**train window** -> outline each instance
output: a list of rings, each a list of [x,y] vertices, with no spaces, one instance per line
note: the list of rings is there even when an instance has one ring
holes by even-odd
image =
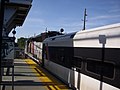
[[[73,66],[77,68],[81,68],[82,62],[82,58],[78,57],[74,57],[73,61],[74,59],[73,63],[74,65]]]
[[[56,63],[66,67],[69,68],[71,68],[71,65],[72,57],[70,49],[69,48],[69,52],[68,54],[68,49],[67,48],[59,47],[49,47],[49,54],[50,60]]]
[[[101,61],[94,61],[91,60],[87,61],[87,70],[94,73],[99,75],[103,75],[104,77],[113,78],[114,72],[114,65],[112,63],[108,63],[106,62],[102,63]]]
[[[63,62],[65,61],[65,56],[60,56],[60,61]]]
[[[51,61],[55,62],[57,57],[56,48],[49,47],[49,56]]]
[[[57,55],[58,53],[58,58],[59,62],[64,62],[65,60],[65,49],[63,48],[58,48]]]

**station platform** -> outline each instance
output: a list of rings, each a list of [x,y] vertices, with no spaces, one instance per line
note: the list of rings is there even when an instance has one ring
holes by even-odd
[[[12,76],[12,72],[11,68],[8,74],[8,75],[2,77],[3,81],[7,83],[3,85],[1,85],[1,90],[14,90],[12,89],[16,90],[73,90],[71,89],[66,85],[59,80],[55,77],[49,73],[49,72],[42,68],[36,63],[31,59],[15,59],[14,62],[14,87],[12,88],[12,77],[9,76]],[[7,73],[7,69],[5,69],[6,71]]]

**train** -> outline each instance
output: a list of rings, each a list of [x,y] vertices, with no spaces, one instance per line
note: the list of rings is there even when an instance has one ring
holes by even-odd
[[[60,79],[71,87],[76,90],[120,90],[120,23],[116,24],[114,24],[100,27],[71,33],[63,35],[59,35],[47,38],[42,42],[42,66],[45,68]]]

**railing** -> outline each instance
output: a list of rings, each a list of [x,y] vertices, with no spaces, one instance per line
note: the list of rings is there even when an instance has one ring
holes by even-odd
[[[10,68],[12,68],[12,73],[11,77],[12,75],[12,80],[11,84],[12,86],[12,90],[14,90],[14,59],[2,59],[1,67],[2,73],[2,77],[5,76],[11,76],[9,75],[10,71]],[[10,84],[9,81],[3,81],[3,77],[1,83],[3,89],[4,87],[4,86],[8,84],[9,85]],[[4,68],[5,69],[6,67],[7,71],[5,72]]]

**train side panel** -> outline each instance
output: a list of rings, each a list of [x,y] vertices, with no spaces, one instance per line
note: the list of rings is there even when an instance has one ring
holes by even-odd
[[[85,90],[120,90],[120,77],[119,79],[120,73],[120,47],[120,24],[118,25],[112,25],[95,29],[77,32],[78,33],[70,34],[65,36],[61,36],[49,38],[47,39],[43,42],[45,46],[43,58],[45,68],[46,68],[54,74],[60,78],[71,86],[75,87],[76,89]]]
[[[83,58],[85,61],[86,62],[81,61],[81,63],[84,63],[84,68],[79,71],[83,74],[81,74],[81,79],[79,83],[81,90],[88,90],[87,86],[88,87],[93,89],[88,89],[91,90],[120,90],[119,88],[120,83],[120,79],[118,78],[120,75],[120,69],[118,68],[120,65],[120,54],[119,56],[120,50],[120,25],[114,26],[113,24],[113,26],[102,28],[98,28],[94,30],[90,31],[87,31],[79,32],[75,35],[74,40],[74,48],[75,46],[74,52],[74,56]],[[94,89],[93,88],[91,86],[97,87]],[[89,76],[90,78],[85,78]],[[94,79],[92,80],[91,78],[92,78]],[[94,83],[94,84],[92,83],[93,81]],[[91,83],[88,83],[89,82]]]

